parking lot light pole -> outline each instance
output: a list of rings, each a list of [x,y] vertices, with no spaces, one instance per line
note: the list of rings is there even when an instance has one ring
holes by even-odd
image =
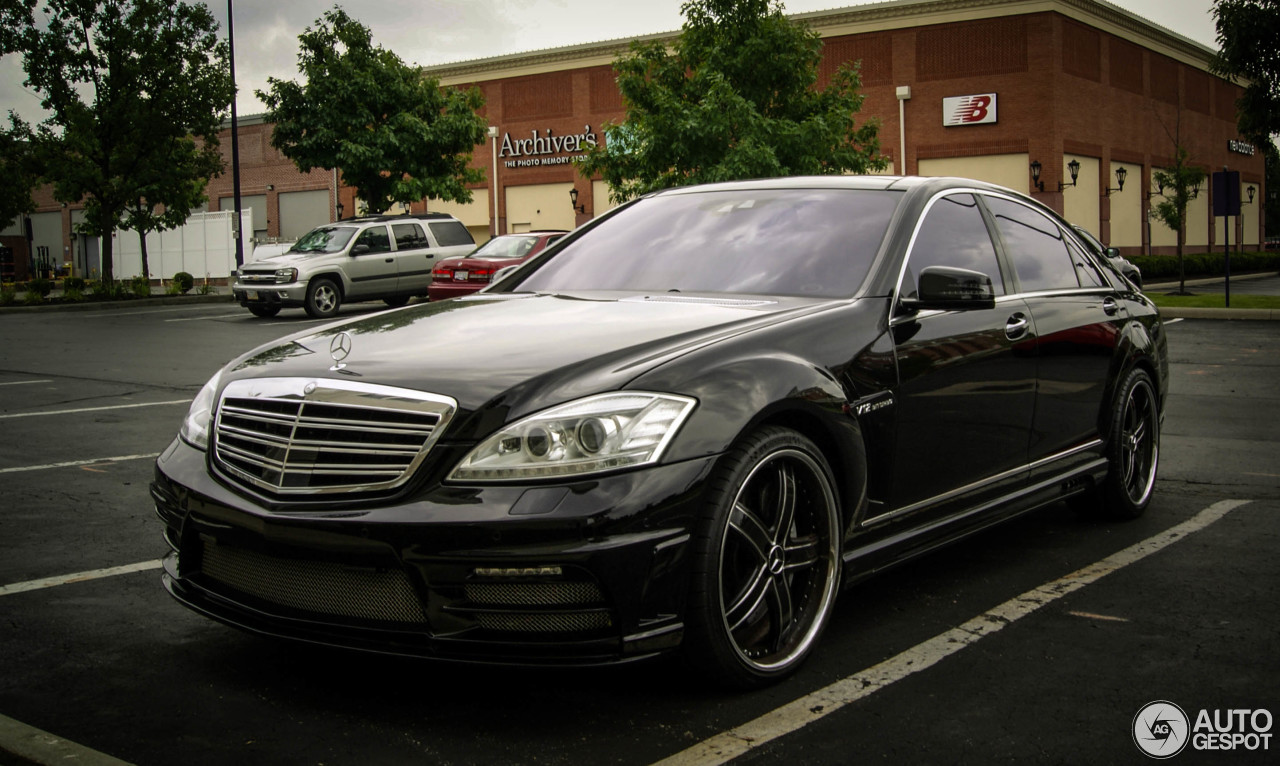
[[[233,232],[235,236],[235,261],[237,270],[244,264],[241,204],[241,192],[238,141],[234,51],[233,1],[228,0],[228,32],[230,72],[232,88],[231,113],[231,134],[233,193],[233,198],[235,217],[233,224]]]

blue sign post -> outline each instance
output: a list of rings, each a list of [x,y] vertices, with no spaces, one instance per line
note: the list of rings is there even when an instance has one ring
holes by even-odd
[[[1213,217],[1222,216],[1224,220],[1225,297],[1225,306],[1230,308],[1230,254],[1229,250],[1230,232],[1230,216],[1241,216],[1240,175],[1238,171],[1229,171],[1225,165],[1222,171],[1212,173],[1212,191]]]

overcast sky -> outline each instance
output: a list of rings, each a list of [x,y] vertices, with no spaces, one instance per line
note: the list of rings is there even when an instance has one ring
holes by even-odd
[[[391,50],[408,63],[430,65],[679,30],[681,0],[346,0],[339,3],[350,15],[372,30],[375,42]],[[335,4],[333,0],[291,0],[276,2],[241,0],[235,3],[235,64],[239,94],[236,107],[241,116],[265,111],[253,91],[267,88],[267,78],[297,79],[297,36]],[[1197,42],[1216,48],[1211,0],[1113,0],[1116,5]],[[22,86],[24,77],[18,56],[0,57],[0,114],[13,109],[30,122],[42,119],[38,98]],[[867,4],[853,0],[790,0],[783,3],[787,13],[799,13]],[[209,5],[225,32],[228,3],[214,0]]]

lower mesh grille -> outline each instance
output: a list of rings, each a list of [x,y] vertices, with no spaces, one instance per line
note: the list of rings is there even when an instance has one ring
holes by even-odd
[[[405,573],[399,569],[354,568],[330,562],[275,557],[249,550],[231,547],[207,539],[203,543],[203,575],[232,589],[274,604],[315,614],[401,623],[423,624],[427,621],[419,601]]]
[[[597,630],[610,627],[611,623],[609,615],[603,612],[579,612],[562,614],[504,614],[482,613],[476,615],[476,621],[483,628],[496,631],[534,633],[576,632]]]
[[[486,630],[521,633],[559,633],[596,631],[611,627],[612,620],[599,587],[594,582],[570,581],[571,582],[501,583],[468,583],[463,590],[470,607],[457,608],[462,612],[470,612],[477,625]]]

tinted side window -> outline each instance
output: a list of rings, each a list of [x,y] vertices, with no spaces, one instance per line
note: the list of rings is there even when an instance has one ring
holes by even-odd
[[[390,241],[385,224],[368,228],[361,233],[356,240],[355,246],[366,245],[369,247],[369,252],[377,253],[390,251]]]
[[[1067,242],[1071,257],[1075,267],[1080,285],[1088,287],[1102,287],[1107,285],[1094,263],[1084,252],[1084,248],[1068,237]]]
[[[1017,276],[1020,290],[1026,292],[1071,288],[1078,288],[1080,284],[1060,230],[1053,221],[1039,212],[1024,205],[1003,199],[988,197],[987,203],[996,220],[1010,261]]]
[[[428,224],[437,242],[443,247],[463,245],[474,245],[474,240],[470,233],[460,221],[443,221],[441,222],[432,222]]]
[[[392,228],[398,250],[424,248],[429,246],[425,233],[420,225],[413,223],[403,223],[401,224],[393,224]]]
[[[903,292],[908,295],[915,293],[915,281],[924,268],[931,266],[949,266],[980,272],[991,278],[996,294],[1004,294],[998,259],[984,219],[972,194],[953,194],[939,199],[931,206],[919,228],[909,259],[908,281],[904,281]]]

